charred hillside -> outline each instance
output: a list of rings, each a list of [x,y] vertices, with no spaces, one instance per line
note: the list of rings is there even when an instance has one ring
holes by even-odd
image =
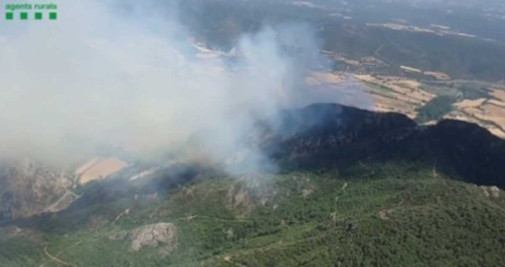
[[[407,161],[430,166],[435,172],[442,172],[454,178],[481,185],[495,185],[505,188],[505,180],[502,176],[505,172],[505,141],[493,135],[485,129],[474,124],[451,120],[444,120],[433,126],[420,126],[404,115],[392,113],[380,113],[332,104],[317,104],[302,109],[282,112],[280,127],[270,130],[269,139],[261,145],[266,153],[284,169],[291,170],[316,169],[341,169],[358,164],[363,165],[378,164],[393,160]]]

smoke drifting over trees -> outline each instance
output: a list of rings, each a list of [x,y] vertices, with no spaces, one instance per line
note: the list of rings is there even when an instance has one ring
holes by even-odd
[[[0,149],[5,157],[29,156],[59,164],[74,163],[96,154],[105,147],[118,147],[137,158],[153,158],[173,152],[189,157],[214,161],[219,161],[236,151],[255,121],[267,118],[280,109],[307,103],[306,99],[315,100],[303,86],[304,71],[311,66],[324,66],[324,61],[319,57],[317,41],[309,25],[290,25],[266,27],[258,33],[242,36],[237,42],[235,56],[198,57],[191,34],[178,21],[177,7],[156,6],[153,2],[123,1],[69,1],[59,4],[59,21],[14,21],[0,30],[0,75],[2,80],[0,95]],[[257,159],[262,157],[254,149],[241,146],[248,158]],[[186,144],[196,136],[198,140],[189,149]]]

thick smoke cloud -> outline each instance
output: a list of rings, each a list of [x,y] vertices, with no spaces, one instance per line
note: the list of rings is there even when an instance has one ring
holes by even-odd
[[[240,149],[251,158],[260,161],[261,155],[251,148],[239,147],[244,136],[248,134],[254,121],[266,118],[280,109],[289,107],[294,103],[300,104],[302,90],[299,85],[303,78],[301,64],[321,63],[317,45],[309,26],[289,25],[273,28],[266,27],[257,34],[243,36],[237,43],[237,59],[230,63],[229,57],[198,58],[191,34],[178,23],[176,8],[159,7],[148,1],[60,1],[59,6],[59,21],[13,21],[0,29],[0,150],[3,156],[28,156],[62,164],[76,163],[107,148],[120,148],[137,158],[154,158],[172,152],[202,160],[219,161]],[[199,136],[189,149],[187,145],[193,136]],[[297,52],[289,54],[289,46]]]

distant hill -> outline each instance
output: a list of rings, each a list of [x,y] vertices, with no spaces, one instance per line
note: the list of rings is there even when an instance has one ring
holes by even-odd
[[[355,60],[365,57],[377,56],[380,49],[380,59],[388,62],[391,66],[387,71],[390,75],[397,74],[400,66],[409,66],[427,71],[438,71],[446,73],[456,79],[473,79],[500,82],[505,81],[505,33],[502,26],[505,10],[502,3],[483,2],[475,8],[476,2],[465,4],[460,1],[451,2],[437,1],[440,5],[430,5],[423,0],[421,5],[418,1],[349,1],[267,1],[190,0],[180,2],[181,12],[185,14],[182,19],[192,33],[211,47],[227,50],[231,48],[242,34],[258,32],[266,25],[284,25],[288,23],[306,23],[316,28],[324,50],[336,52]],[[366,26],[370,23],[391,23],[394,22],[424,28],[430,28],[432,24],[448,26],[453,34],[436,34],[425,32],[414,32]]]

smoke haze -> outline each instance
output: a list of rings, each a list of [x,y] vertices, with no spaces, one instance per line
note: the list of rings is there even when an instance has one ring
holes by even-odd
[[[302,86],[305,69],[298,66],[325,65],[319,56],[318,42],[308,25],[290,25],[266,27],[258,33],[242,36],[236,44],[236,57],[199,57],[191,33],[178,23],[176,6],[157,5],[149,1],[63,1],[58,3],[59,17],[57,21],[13,21],[0,30],[0,152],[9,157],[28,156],[60,164],[69,164],[81,161],[107,148],[119,148],[138,158],[153,158],[171,152],[179,152],[187,156],[219,161],[238,149],[245,135],[249,133],[254,121],[267,118],[280,109],[304,104],[305,99],[313,99]],[[252,148],[242,147],[247,157],[261,162],[261,155]],[[199,139],[188,150],[187,143],[196,132]]]

